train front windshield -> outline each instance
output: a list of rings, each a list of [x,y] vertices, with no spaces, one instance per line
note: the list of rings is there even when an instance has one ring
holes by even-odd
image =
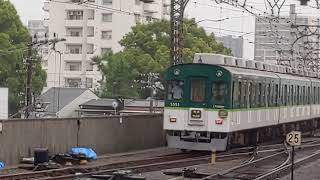
[[[167,99],[170,100],[181,100],[183,98],[184,90],[184,82],[180,80],[171,80],[173,81],[169,81],[168,86],[168,91],[167,95],[168,93]]]

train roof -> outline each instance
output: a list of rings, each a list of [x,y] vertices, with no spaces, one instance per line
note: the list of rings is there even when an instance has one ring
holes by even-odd
[[[320,73],[310,72],[302,69],[298,69],[285,66],[270,64],[259,61],[246,60],[229,56],[219,54],[203,53],[196,53],[194,59],[193,63],[198,64],[204,64],[222,66],[233,74],[246,75],[262,76],[266,77],[267,76],[273,78],[280,78],[284,79],[297,80],[306,81],[306,79],[311,79],[314,81],[320,81]]]

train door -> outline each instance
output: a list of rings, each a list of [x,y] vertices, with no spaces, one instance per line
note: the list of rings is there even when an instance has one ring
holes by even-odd
[[[196,131],[206,131],[207,129],[207,113],[205,109],[210,107],[209,96],[209,83],[207,78],[205,77],[192,77],[188,79],[189,88],[190,86],[189,93],[189,100],[190,106],[188,114],[188,121],[186,122],[186,126],[188,129],[192,129]]]

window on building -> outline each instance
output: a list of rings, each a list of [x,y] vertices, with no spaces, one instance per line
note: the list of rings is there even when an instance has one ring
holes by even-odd
[[[93,9],[89,9],[88,12],[88,20],[94,20],[95,14],[95,10]]]
[[[81,71],[81,62],[66,62],[65,66],[65,70],[68,71]]]
[[[104,5],[112,5],[113,0],[103,0],[102,3]]]
[[[93,86],[93,78],[86,78],[86,87],[88,88],[92,88]]]
[[[191,84],[190,87],[191,87],[190,96],[191,101],[196,102],[204,102],[205,100],[205,79],[192,79],[190,83]]]
[[[67,28],[67,36],[76,37],[81,37],[82,35],[82,28]]]
[[[88,37],[94,37],[94,27],[88,27],[88,32],[87,33]]]
[[[112,14],[110,13],[103,13],[102,16],[102,21],[105,22],[112,22]]]
[[[153,18],[151,17],[153,16],[146,16],[146,20],[147,22],[151,22]]]
[[[73,10],[71,11],[67,11],[67,19],[70,20],[82,20],[83,18],[83,11],[81,10]]]
[[[141,23],[141,15],[139,14],[134,14],[135,21],[136,25],[137,23]]]
[[[68,87],[76,87],[77,88],[81,86],[81,78],[66,78],[65,81],[65,86]]]
[[[89,62],[86,63],[86,71],[93,71],[93,63],[89,61]]]
[[[110,48],[101,48],[101,55],[106,55],[104,54],[109,53],[113,50]]]
[[[101,34],[101,38],[103,39],[107,39],[108,40],[112,39],[112,31],[110,30],[108,31],[102,31]]]
[[[67,51],[71,54],[80,54],[82,50],[82,45],[67,45]]]

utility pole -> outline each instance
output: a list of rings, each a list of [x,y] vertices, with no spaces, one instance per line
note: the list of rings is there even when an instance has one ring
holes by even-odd
[[[171,50],[170,54],[171,60],[171,65],[174,65],[183,63],[182,57],[183,43],[183,25],[184,11],[186,6],[189,1],[190,0],[171,0],[171,12],[170,16],[171,34],[170,33],[171,41]]]
[[[30,106],[32,103],[32,74],[33,70],[32,53],[33,47],[32,42],[28,47],[28,56],[26,60],[26,70],[27,68],[26,75],[26,90],[25,107],[26,105],[25,114],[25,118],[28,118],[29,116],[30,110]]]
[[[56,39],[49,40],[45,40],[37,41],[39,40],[31,41],[30,45],[29,43],[28,46],[28,56],[26,60],[26,78],[25,101],[25,110],[24,115],[26,119],[29,118],[30,114],[31,109],[32,111],[33,99],[32,81],[33,73],[33,50],[34,46],[41,46],[47,44],[51,44],[55,45],[58,42],[64,41],[67,39],[62,39],[54,38]]]

